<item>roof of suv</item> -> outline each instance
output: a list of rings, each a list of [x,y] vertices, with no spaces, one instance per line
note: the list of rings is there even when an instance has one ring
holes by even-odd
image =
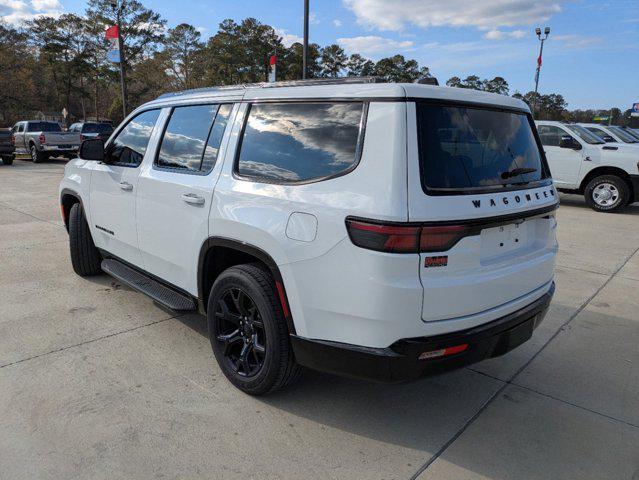
[[[148,103],[143,107],[160,106],[223,98],[231,100],[265,100],[288,99],[330,99],[339,100],[360,99],[383,100],[429,99],[478,104],[515,109],[530,112],[525,102],[508,96],[468,89],[445,87],[412,83],[376,83],[364,78],[360,84],[354,79],[345,82],[320,80],[269,83],[218,87],[190,90],[163,95]]]

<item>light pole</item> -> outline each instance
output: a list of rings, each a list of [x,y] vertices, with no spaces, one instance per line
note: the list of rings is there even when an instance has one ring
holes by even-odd
[[[308,59],[308,46],[309,24],[309,0],[304,0],[304,21],[303,44],[303,65],[302,78],[305,79],[307,78]]]
[[[535,78],[535,93],[533,101],[533,115],[534,117],[537,107],[538,87],[540,72],[542,61],[543,48],[545,40],[548,38],[550,31],[550,27],[545,27],[544,32],[544,38],[542,35],[541,28],[538,27],[534,30],[540,42],[540,51],[539,56],[537,60],[537,66]]]
[[[116,14],[117,33],[119,56],[121,92],[122,96],[122,104],[124,119],[127,115],[127,89],[126,84],[125,63],[124,48],[121,32],[121,14],[126,0],[119,1],[115,0],[111,2],[111,6],[114,10]]]

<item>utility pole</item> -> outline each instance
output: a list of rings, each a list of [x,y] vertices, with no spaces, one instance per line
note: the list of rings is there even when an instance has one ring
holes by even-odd
[[[304,21],[303,44],[303,67],[302,78],[306,80],[308,73],[307,71],[308,67],[308,47],[309,25],[309,0],[304,0]]]
[[[118,5],[117,0],[111,3],[112,9],[113,7],[116,12],[117,36],[119,53],[120,77],[123,113],[124,119],[127,115],[127,107],[128,99],[126,83],[125,62],[124,47],[121,32],[121,17],[122,9],[124,8],[126,0],[121,0]]]
[[[538,87],[541,65],[542,67],[542,58],[544,42],[548,38],[550,31],[550,27],[545,27],[544,31],[544,35],[543,39],[541,33],[541,28],[538,27],[534,30],[540,42],[540,50],[539,55],[537,61],[537,66],[535,78],[535,93],[533,101],[533,117],[535,116],[538,100],[537,102],[538,92]]]

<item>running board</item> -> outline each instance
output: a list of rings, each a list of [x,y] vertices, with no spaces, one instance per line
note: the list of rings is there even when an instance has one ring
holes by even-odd
[[[175,311],[196,311],[196,304],[192,298],[169,287],[132,268],[117,260],[113,259],[106,259],[101,262],[101,267],[103,271],[132,288],[148,296],[165,307]]]

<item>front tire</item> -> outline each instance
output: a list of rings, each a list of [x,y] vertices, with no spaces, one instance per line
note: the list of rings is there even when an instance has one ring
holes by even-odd
[[[615,212],[620,210],[628,204],[630,193],[628,186],[622,178],[614,175],[602,175],[591,180],[586,187],[584,193],[585,201],[588,206],[596,211],[603,212]]]
[[[73,268],[76,274],[82,277],[96,275],[102,272],[101,267],[101,256],[92,239],[91,235],[82,206],[78,202],[71,207],[69,215],[69,228],[70,254]]]
[[[4,165],[12,165],[15,157],[13,155],[11,156],[6,156],[2,157],[2,161]]]
[[[213,352],[222,371],[231,383],[244,392],[251,395],[263,395],[285,387],[299,377],[302,368],[295,362],[289,338],[288,328],[279,303],[272,275],[256,264],[245,264],[232,267],[222,272],[216,280],[209,295],[207,313],[208,330]]]

